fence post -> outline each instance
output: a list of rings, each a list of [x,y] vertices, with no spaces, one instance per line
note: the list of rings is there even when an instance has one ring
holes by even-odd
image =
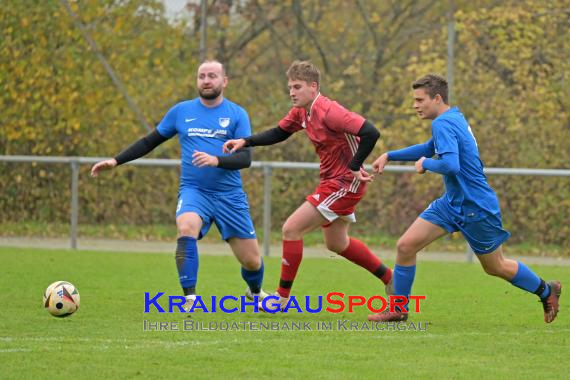
[[[270,251],[271,219],[271,200],[272,178],[272,167],[268,164],[263,165],[264,183],[264,190],[263,213],[263,248],[264,256],[269,256]]]
[[[79,161],[76,157],[70,161],[71,169],[71,218],[70,243],[71,249],[77,249],[77,240],[78,218],[78,191],[79,169]]]
[[[448,21],[448,28],[447,51],[447,70],[448,92],[448,103],[451,104],[454,99],[454,47],[456,31],[454,19],[454,14],[455,10],[452,1],[451,7],[448,11],[447,15]]]

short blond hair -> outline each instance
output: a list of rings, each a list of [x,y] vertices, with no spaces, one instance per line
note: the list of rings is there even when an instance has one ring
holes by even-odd
[[[286,75],[289,80],[299,80],[304,81],[308,83],[316,82],[319,87],[320,85],[320,78],[321,74],[318,68],[314,64],[309,61],[294,61],[287,70]]]
[[[412,89],[418,89],[422,88],[432,99],[439,94],[445,104],[449,104],[448,101],[448,83],[446,79],[442,76],[437,74],[428,74],[412,83]]]

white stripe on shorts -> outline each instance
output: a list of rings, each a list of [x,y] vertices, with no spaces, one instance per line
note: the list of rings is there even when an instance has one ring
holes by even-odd
[[[347,191],[346,189],[341,189],[337,191],[328,196],[323,202],[321,202],[322,205],[328,207],[337,200],[341,198],[345,195],[346,195]]]

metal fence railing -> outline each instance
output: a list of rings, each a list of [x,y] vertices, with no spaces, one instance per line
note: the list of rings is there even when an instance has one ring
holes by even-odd
[[[70,229],[70,248],[77,249],[77,241],[79,206],[78,188],[79,184],[79,165],[91,165],[107,158],[99,157],[76,157],[44,156],[0,155],[0,162],[27,163],[66,164],[70,166],[71,171]],[[264,178],[263,193],[263,249],[264,255],[269,255],[271,223],[271,202],[272,174],[273,169],[308,169],[319,170],[319,163],[293,162],[253,161],[252,168],[262,169]],[[549,176],[570,177],[570,169],[540,169],[518,168],[486,168],[484,173],[492,175],[537,176]],[[129,165],[167,167],[176,167],[180,165],[180,159],[139,159],[128,163]],[[411,166],[400,166],[388,165],[384,170],[388,172],[415,172],[415,168]],[[467,260],[472,261],[472,255],[468,251]],[[367,166],[366,170],[371,170],[371,166]]]

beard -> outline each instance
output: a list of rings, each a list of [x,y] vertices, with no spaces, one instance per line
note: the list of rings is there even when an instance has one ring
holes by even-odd
[[[217,98],[222,92],[222,88],[220,87],[218,88],[211,88],[206,90],[198,89],[199,94],[201,98],[208,100],[212,100]]]

